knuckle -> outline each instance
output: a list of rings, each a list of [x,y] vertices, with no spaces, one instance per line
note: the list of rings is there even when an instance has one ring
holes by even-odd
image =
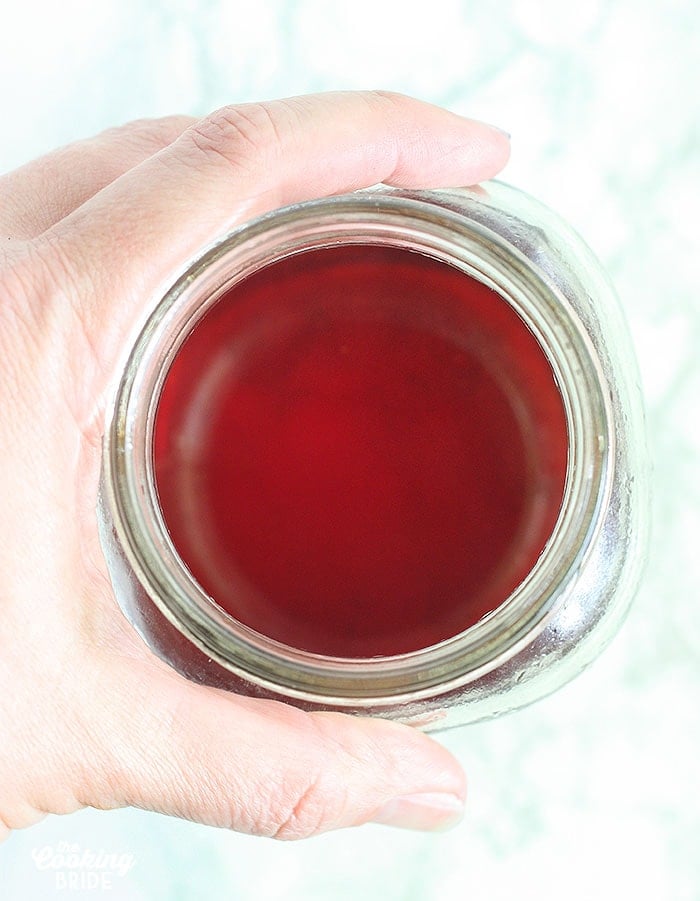
[[[285,797],[288,793],[284,791],[276,806],[280,808],[273,822],[271,837],[280,840],[296,840],[309,837],[322,831],[329,819],[331,794],[321,772],[317,771],[300,786],[296,786],[290,799]]]
[[[305,727],[310,729],[308,751],[275,792],[268,821],[272,825],[265,834],[284,841],[306,838],[339,826],[347,821],[354,804],[351,794],[351,773],[371,772],[374,752],[363,740],[352,741],[352,731],[339,737],[335,728],[339,714],[306,714]]]
[[[367,99],[370,104],[380,107],[386,114],[394,116],[394,115],[405,114],[406,104],[408,100],[407,96],[398,92],[378,89],[367,92]]]
[[[407,96],[399,92],[381,89],[376,89],[369,92],[370,96],[376,98],[381,103],[395,105],[403,104]]]
[[[195,120],[191,117],[180,115],[139,119],[107,130],[103,135],[116,138],[128,145],[133,144],[140,148],[145,145],[148,149],[152,149],[154,152],[167,146],[179,137]]]
[[[259,103],[223,107],[191,126],[186,135],[198,151],[210,158],[223,161],[236,168],[252,169],[269,165],[271,156],[275,156],[283,142],[281,115],[284,106],[284,102],[275,104]]]
[[[157,153],[172,144],[195,120],[186,116],[169,116],[158,118],[143,118],[108,128],[94,136],[77,141],[54,152],[57,162],[65,166],[74,165],[75,154],[79,152],[84,165],[88,168],[94,166],[98,171],[109,172],[112,179],[120,176],[125,169],[138,164],[146,157]]]

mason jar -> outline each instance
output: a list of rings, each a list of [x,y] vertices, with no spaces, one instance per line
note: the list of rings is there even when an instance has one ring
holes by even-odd
[[[609,281],[580,237],[549,209],[514,187],[493,180],[475,188],[417,191],[379,187],[282,208],[237,228],[188,264],[155,304],[131,351],[116,389],[105,438],[98,510],[102,545],[118,603],[147,645],[185,677],[200,683],[311,708],[379,715],[432,730],[492,717],[533,702],[572,679],[600,653],[623,621],[638,581],[647,537],[647,463],[637,370],[624,320]]]

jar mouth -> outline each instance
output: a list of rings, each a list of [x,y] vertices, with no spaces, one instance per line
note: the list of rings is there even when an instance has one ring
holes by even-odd
[[[480,193],[468,191],[475,216],[454,213],[422,194],[375,194],[370,191],[305,203],[276,211],[232,232],[191,264],[158,303],[135,343],[116,393],[113,417],[105,437],[104,485],[118,535],[134,573],[158,608],[184,635],[220,665],[248,681],[297,699],[341,706],[379,706],[451,691],[486,674],[512,657],[540,631],[565,597],[596,535],[610,491],[613,432],[604,376],[587,334],[563,291],[545,274],[547,269],[501,238],[480,216]],[[185,566],[171,540],[158,502],[153,465],[153,422],[165,378],[174,358],[195,326],[230,286],[276,261],[299,252],[350,243],[388,245],[417,252],[449,264],[492,289],[513,308],[535,336],[554,373],[565,411],[568,431],[568,461],[562,506],[551,536],[528,575],[501,604],[468,629],[437,644],[395,656],[363,658],[331,657],[284,645],[234,620],[206,594]]]

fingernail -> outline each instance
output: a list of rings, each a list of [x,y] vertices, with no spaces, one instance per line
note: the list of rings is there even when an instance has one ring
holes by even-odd
[[[455,795],[439,793],[420,793],[395,798],[385,804],[373,817],[372,822],[407,829],[427,831],[444,831],[458,824],[464,815],[464,802]]]
[[[506,137],[510,141],[512,137],[510,133],[499,127],[494,125],[490,124],[490,128],[495,131]]]

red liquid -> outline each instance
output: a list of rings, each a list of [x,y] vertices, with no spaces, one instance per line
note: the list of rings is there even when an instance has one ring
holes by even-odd
[[[167,376],[155,423],[155,474],[163,515],[176,549],[196,579],[224,610],[253,629],[297,648],[339,656],[391,655],[428,646],[462,631],[502,603],[534,565],[553,528],[561,504],[567,458],[567,426],[561,398],[541,347],[511,307],[496,293],[448,265],[399,248],[348,245],[302,253],[258,272],[226,293],[185,342]]]

